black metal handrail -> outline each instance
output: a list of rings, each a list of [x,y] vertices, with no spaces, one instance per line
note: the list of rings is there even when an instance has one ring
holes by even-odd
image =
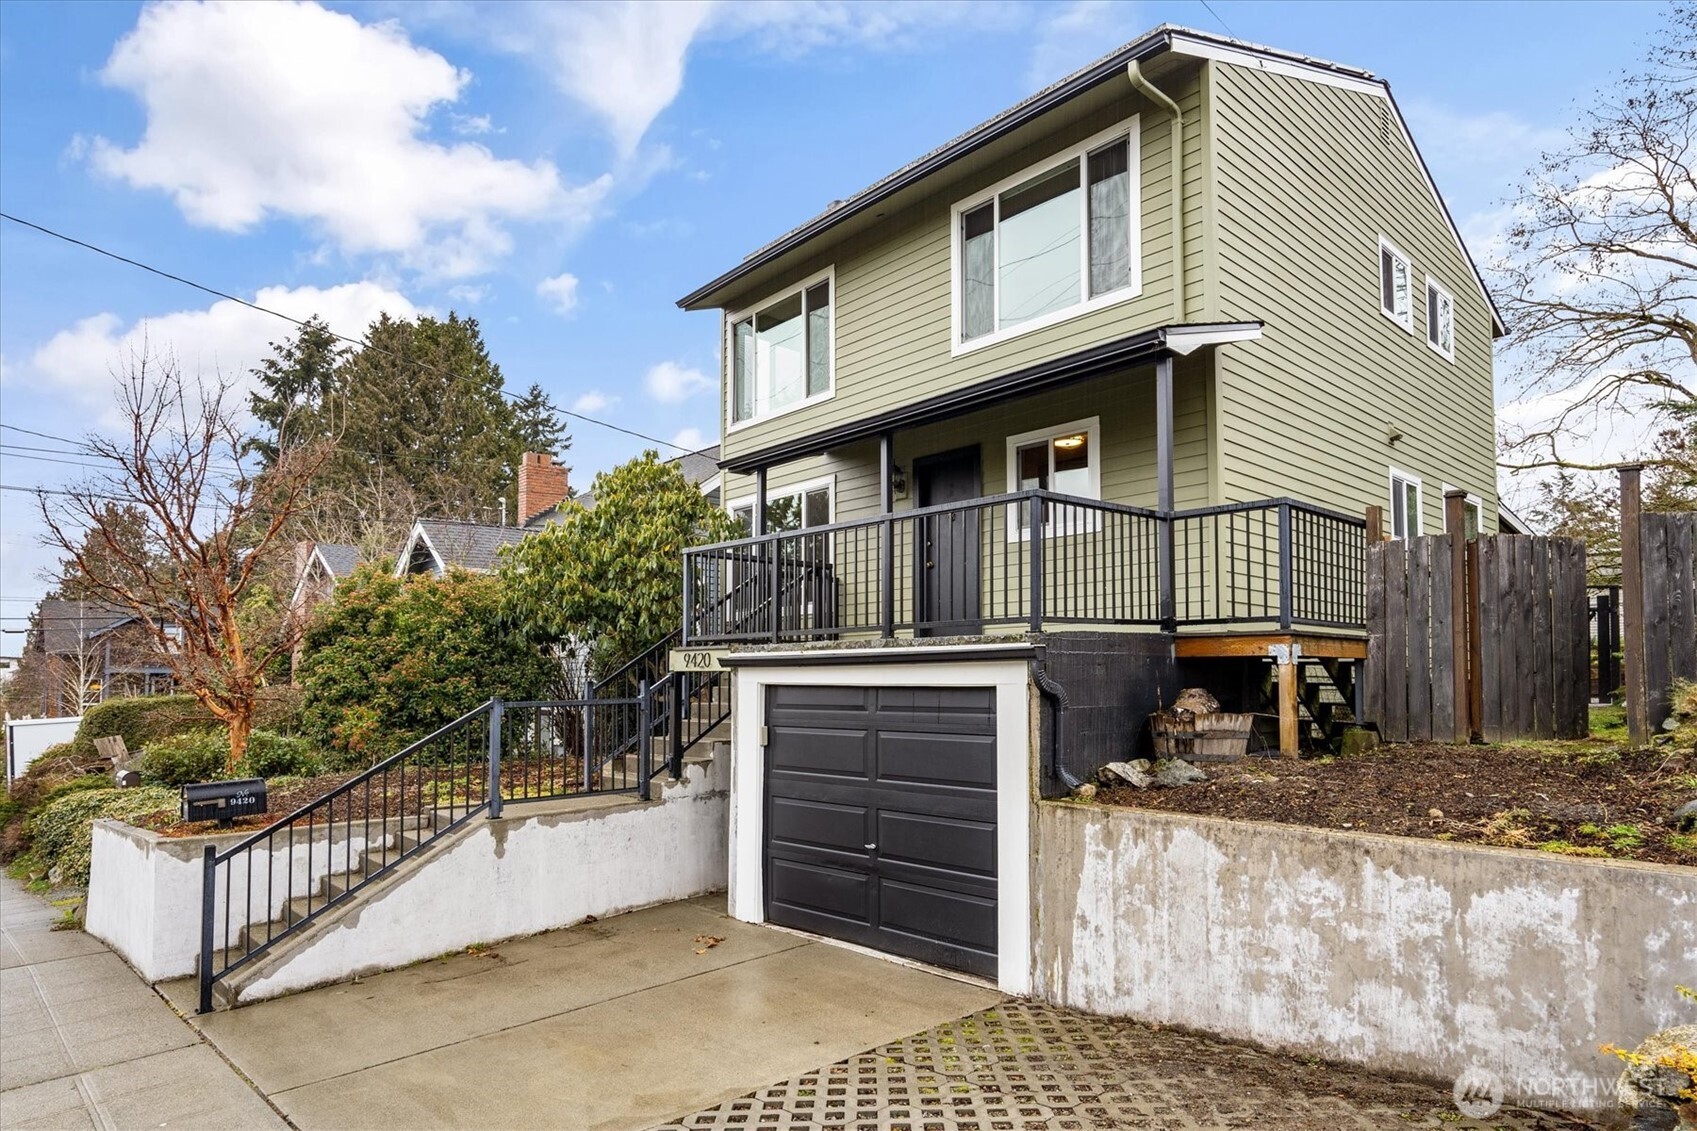
[[[561,701],[488,701],[222,852],[208,844],[203,859],[202,925],[198,971],[200,1012],[212,1009],[214,984],[254,961],[340,903],[480,813],[499,818],[504,801],[629,792],[648,800],[652,774],[652,695],[645,681],[634,698]],[[255,901],[263,890],[263,903],[256,918]]]
[[[665,637],[642,651],[605,677],[592,681],[589,688],[589,698],[606,698],[608,689],[614,689],[614,697],[619,697],[617,692],[625,692],[625,698],[634,694],[638,685],[645,681],[653,685],[666,673],[668,651],[679,643],[681,630],[674,630]]]
[[[685,550],[685,641],[727,643],[830,639],[848,633],[977,634],[990,625],[1022,625],[1037,633],[1047,624],[1101,624],[1168,627],[1262,623],[1356,629],[1364,623],[1365,519],[1289,498],[1205,507],[1165,514],[1151,509],[1031,490],[700,546]]]

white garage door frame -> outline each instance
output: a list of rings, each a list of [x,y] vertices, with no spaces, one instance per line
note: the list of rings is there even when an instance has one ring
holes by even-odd
[[[734,671],[730,823],[729,911],[734,918],[751,923],[765,923],[764,862],[765,751],[760,740],[766,717],[767,689],[774,686],[927,687],[989,687],[995,690],[997,767],[997,909],[998,988],[1009,994],[1026,995],[1031,988],[1031,857],[1032,777],[1029,676],[1025,660],[952,662],[931,659],[918,663],[800,664],[786,667],[765,653],[759,666],[740,666]]]

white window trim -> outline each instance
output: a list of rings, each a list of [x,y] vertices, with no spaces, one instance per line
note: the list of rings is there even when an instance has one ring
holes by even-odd
[[[721,351],[721,364],[723,396],[722,415],[725,434],[740,431],[831,400],[835,395],[836,337],[839,297],[833,264],[795,284],[774,292],[762,299],[734,312],[727,312],[722,318]],[[778,301],[798,292],[805,296],[805,291],[822,281],[830,281],[830,342],[828,366],[828,383],[826,391],[803,399],[785,408],[739,421],[734,421],[735,403],[735,378],[734,329],[735,325]],[[805,324],[806,315],[804,296],[802,320]]]
[[[1391,508],[1386,515],[1394,527],[1394,510],[1395,500],[1398,496],[1397,485],[1399,481],[1412,483],[1416,491],[1417,504],[1412,515],[1413,531],[1411,535],[1396,534],[1394,530],[1388,531],[1390,538],[1419,537],[1423,528],[1424,490],[1421,477],[1392,466],[1389,469],[1387,484],[1387,498],[1391,504]]]
[[[1413,285],[1414,277],[1412,259],[1389,239],[1381,235],[1378,239],[1379,252],[1374,261],[1375,290],[1379,299],[1378,308],[1382,315],[1411,334],[1415,332],[1414,319]],[[1387,251],[1402,261],[1407,271],[1409,286],[1409,301],[1406,316],[1400,316],[1385,308],[1383,288],[1382,256]]]
[[[774,487],[768,485],[767,500],[805,494],[823,487],[827,490],[830,513],[829,525],[837,522],[837,510],[835,490],[835,476],[824,476],[796,484]],[[756,496],[751,492],[725,503],[725,511],[734,518],[736,510],[745,507],[752,509]],[[810,528],[804,527],[788,533],[801,533]]]
[[[1432,276],[1426,275],[1426,293],[1429,305],[1432,292],[1436,291],[1450,306],[1450,345],[1447,350],[1432,340],[1430,332],[1432,314],[1428,309],[1425,339],[1429,348],[1453,363],[1455,356],[1455,339],[1456,327],[1455,316],[1456,306],[1453,294]]]
[[[1481,534],[1483,534],[1483,525],[1484,511],[1481,497],[1468,491],[1465,495],[1465,502],[1477,508],[1479,516],[1479,525]],[[1446,482],[1442,484],[1442,492],[1445,497],[1453,490],[1464,490]],[[1443,511],[1444,532],[1449,533],[1447,525],[1448,513],[1446,504]]]
[[[951,356],[961,356],[1075,318],[1136,299],[1142,292],[1141,257],[1141,188],[1139,115],[1135,115],[1065,150],[1053,154],[955,204],[950,209],[950,300]],[[1128,175],[1130,191],[1130,282],[1126,287],[1012,326],[962,342],[961,307],[961,219],[963,214],[990,202],[1002,192],[1070,160],[1077,162],[1087,153],[1122,136],[1128,137]],[[1082,288],[1088,286],[1088,224],[1081,233]],[[1087,178],[1080,181],[1088,199]]]
[[[1005,460],[1007,487],[1010,494],[1020,491],[1016,451],[1021,447],[1038,441],[1050,440],[1061,435],[1081,432],[1086,434],[1090,457],[1087,467],[1087,494],[1073,496],[1100,501],[1102,456],[1100,416],[1068,422],[1011,436],[1006,439]],[[1095,532],[1100,527],[1100,512],[1092,510],[1086,520],[1067,524],[1067,528],[1061,531],[1051,530],[1051,520],[1045,519],[1045,538]],[[1008,506],[1006,541],[1010,543],[1029,540],[1029,526],[1021,518],[1019,504]]]

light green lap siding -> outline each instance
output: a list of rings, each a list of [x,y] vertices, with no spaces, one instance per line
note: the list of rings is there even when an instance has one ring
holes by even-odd
[[[1169,115],[1132,93],[1128,82],[1121,93],[1084,114],[1046,125],[1039,137],[939,187],[919,206],[902,210],[869,234],[817,251],[790,274],[792,282],[835,264],[835,386],[832,398],[769,420],[725,431],[726,458],[865,417],[1171,321],[1173,279]],[[1141,293],[1134,299],[955,357],[951,353],[951,205],[1134,115],[1139,115]],[[1200,307],[1207,301],[1205,234],[1207,228],[1200,67],[1191,67],[1187,77],[1170,73],[1161,84],[1186,109],[1186,299]],[[762,286],[760,293],[743,294],[731,305],[737,309],[763,300],[775,288]]]
[[[1393,465],[1423,479],[1424,530],[1442,529],[1442,484],[1465,488],[1483,498],[1485,529],[1496,529],[1490,312],[1383,98],[1225,64],[1215,64],[1209,81],[1217,100],[1212,118],[1217,207],[1220,318],[1265,318],[1263,340],[1220,350],[1217,389],[1220,493],[1227,502],[1288,494],[1356,513],[1369,504],[1388,505],[1387,471]],[[1383,234],[1412,259],[1414,333],[1408,332],[1379,312],[1379,235]],[[1454,363],[1426,345],[1426,275],[1433,275],[1456,299]]]

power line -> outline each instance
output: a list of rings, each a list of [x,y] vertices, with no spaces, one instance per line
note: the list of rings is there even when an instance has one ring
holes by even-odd
[[[1236,34],[1207,0],[1199,0],[1202,5],[1232,38],[1237,38]]]
[[[278,311],[150,265],[100,246],[0,210],[0,218],[215,297],[291,323],[303,329],[308,323]],[[549,405],[554,413],[609,429],[686,454],[694,454],[705,449],[688,449],[671,441],[652,436],[592,416]],[[426,362],[404,358],[393,352],[374,345],[365,339],[355,339],[329,329],[325,330],[336,340],[376,352],[391,359],[464,381],[464,375]],[[515,401],[523,399],[520,394],[503,389],[501,394]]]

